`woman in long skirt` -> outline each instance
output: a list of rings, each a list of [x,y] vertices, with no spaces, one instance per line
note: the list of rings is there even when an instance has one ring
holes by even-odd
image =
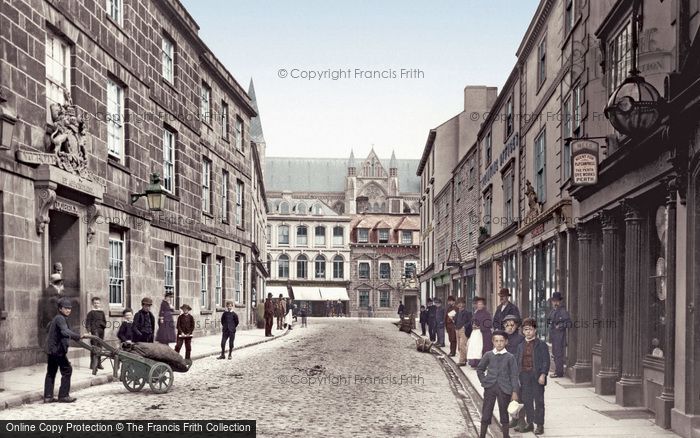
[[[173,296],[172,292],[167,291],[161,304],[159,312],[158,324],[158,328],[155,339],[157,343],[167,344],[176,342],[176,334],[175,325],[173,319],[173,309],[170,303]]]
[[[468,354],[468,362],[471,367],[476,368],[480,360],[484,353],[493,349],[493,345],[491,337],[492,325],[492,316],[485,307],[485,298],[476,296],[473,300],[476,306],[472,322],[473,324],[473,330],[469,341]],[[481,340],[481,351],[478,351],[479,337]],[[472,339],[475,339],[475,346],[471,345]]]

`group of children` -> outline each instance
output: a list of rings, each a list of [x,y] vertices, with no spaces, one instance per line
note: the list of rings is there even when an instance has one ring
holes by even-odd
[[[90,338],[92,346],[97,343],[96,338],[103,339],[107,325],[106,315],[102,309],[100,297],[92,297],[91,302],[92,308],[86,316],[85,326],[89,334],[82,336],[70,329],[67,319],[72,310],[72,301],[66,297],[57,299],[58,314],[52,319],[47,328],[48,334],[46,343],[47,363],[47,372],[44,384],[44,403],[61,402],[70,403],[77,399],[69,396],[72,367],[67,357],[68,343],[69,339],[78,340],[82,338]],[[141,300],[141,309],[134,315],[133,309],[127,308],[122,311],[124,319],[119,328],[117,337],[121,343],[134,342],[154,342],[155,317],[150,311],[153,300],[147,297]],[[184,343],[186,360],[190,359],[192,347],[191,343],[195,326],[194,317],[190,315],[191,307],[184,303],[180,308],[181,312],[176,323],[177,336],[175,351],[179,353]],[[234,301],[226,300],[226,308],[221,317],[222,334],[221,345],[221,354],[217,359],[224,359],[226,342],[229,348],[228,359],[232,359],[236,329],[239,324],[238,315],[233,311]],[[103,369],[99,354],[91,353],[90,369]],[[55,378],[60,368],[61,380],[58,398],[53,397]],[[173,322],[161,319],[159,324],[166,325]]]

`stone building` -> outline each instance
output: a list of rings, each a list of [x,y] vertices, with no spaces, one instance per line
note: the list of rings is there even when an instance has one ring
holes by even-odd
[[[71,325],[78,330],[93,297],[101,297],[110,325],[105,338],[114,341],[124,308],[139,308],[142,297],[153,297],[155,314],[166,291],[174,292],[174,306],[189,304],[198,323],[197,336],[215,332],[224,300],[233,299],[244,327],[249,325],[252,282],[266,274],[260,261],[266,259],[264,185],[259,158],[251,141],[251,120],[257,115],[250,97],[201,40],[197,24],[178,1],[118,1],[104,2],[0,1],[0,102],[3,138],[0,161],[0,371],[46,359],[37,340],[46,329],[36,320],[49,275],[60,269],[67,295],[74,303]],[[166,193],[161,211],[151,211],[145,199],[133,201],[133,195],[143,193],[150,185],[152,172],[160,176],[154,191]]]
[[[422,269],[419,273],[421,288],[421,302],[425,303],[428,297],[438,296],[445,300],[448,295],[466,296],[475,294],[476,278],[476,245],[480,211],[479,202],[476,136],[483,117],[496,99],[496,88],[480,86],[467,86],[464,90],[464,110],[452,118],[430,131],[417,171],[421,184],[420,225],[421,263]]]
[[[347,291],[350,275],[350,217],[338,213],[318,199],[296,198],[290,193],[284,192],[281,197],[269,196],[268,233],[268,265],[270,269],[271,277],[266,286],[265,295],[271,292],[276,299],[281,293],[284,297],[291,297],[298,306],[307,306],[313,316],[325,316],[325,303],[329,301],[336,302],[340,299],[346,307],[349,299]]]
[[[367,315],[371,308],[372,315],[376,317],[398,317],[397,312],[400,301],[404,304],[406,314],[419,314],[419,285],[416,274],[419,268],[418,215],[398,215],[368,213],[355,215],[351,223],[350,304],[351,315],[360,312]]]
[[[363,254],[374,252],[374,248],[351,245],[354,225],[363,214],[377,214],[391,217],[390,221],[417,214],[419,199],[419,181],[415,176],[416,160],[397,159],[393,153],[389,160],[381,160],[372,149],[364,160],[356,160],[352,150],[348,159],[298,158],[267,157],[265,176],[270,208],[271,238],[269,244],[271,254],[272,280],[268,288],[272,287],[277,295],[285,292],[285,286],[291,286],[294,298],[318,296],[317,291],[308,296],[308,287],[321,288],[321,297],[324,289],[342,286],[345,291],[327,289],[327,297],[340,297],[346,304],[344,310],[352,315],[359,310],[359,294],[354,288],[356,269],[353,252],[358,247]],[[331,283],[294,278],[295,257],[307,252],[311,246],[298,245],[294,236],[300,226],[307,230],[309,240],[316,227],[323,226],[328,232],[327,242],[340,238],[340,234],[329,234],[334,230],[342,231],[343,239],[341,243],[324,246],[324,253],[312,252],[323,256],[328,264],[328,273],[325,279]],[[281,255],[284,264],[289,256],[290,276],[280,278],[278,260]],[[331,263],[341,263],[341,257],[344,264],[339,278],[331,277],[336,268],[331,269]],[[280,245],[280,227],[290,233],[288,239],[290,243]],[[325,314],[319,304],[311,307],[316,314]],[[393,303],[400,296],[396,293],[389,301]],[[308,209],[308,218],[300,217],[305,214],[300,210]],[[396,289],[396,283],[390,289]]]

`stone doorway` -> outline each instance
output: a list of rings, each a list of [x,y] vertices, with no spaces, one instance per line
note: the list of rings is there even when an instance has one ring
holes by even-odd
[[[49,214],[50,220],[48,228],[48,266],[51,274],[55,263],[60,262],[63,268],[62,275],[64,282],[64,295],[72,301],[72,312],[69,318],[69,326],[75,331],[80,331],[82,316],[80,293],[80,222],[78,217],[58,211],[52,210]]]
[[[409,315],[412,313],[417,317],[419,317],[418,298],[414,295],[404,295],[404,304],[405,312],[404,310],[405,315]]]

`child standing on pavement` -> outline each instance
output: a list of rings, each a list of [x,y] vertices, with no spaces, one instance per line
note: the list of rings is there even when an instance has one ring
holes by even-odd
[[[106,319],[104,311],[101,308],[101,301],[99,297],[94,296],[91,300],[92,306],[92,310],[87,313],[86,318],[86,327],[89,333],[90,334],[104,340],[104,333],[106,326]],[[99,359],[99,354],[91,352],[90,368],[94,370],[95,368],[100,369],[104,369]],[[91,345],[98,345],[96,342],[91,340]]]
[[[228,339],[229,351],[228,359],[231,360],[235,337],[236,332],[236,328],[239,324],[239,319],[237,314],[233,310],[234,303],[230,300],[226,300],[226,311],[222,313],[221,322],[222,328],[221,353],[217,359],[225,359],[225,350],[226,342]]]
[[[301,309],[302,323],[302,327],[307,327],[307,308],[305,304]]]
[[[487,431],[492,419],[494,406],[497,400],[499,409],[501,429],[504,438],[509,438],[509,416],[507,407],[510,400],[518,400],[519,378],[516,358],[505,349],[507,342],[507,336],[505,332],[498,330],[493,332],[492,337],[494,349],[485,353],[481,359],[477,368],[477,374],[480,382],[484,388],[484,394],[481,423],[480,438],[485,438]]]
[[[123,316],[125,320],[121,325],[118,332],[117,336],[121,342],[134,342],[133,319],[133,312],[131,308],[126,308],[123,312]]]
[[[191,306],[184,304],[179,308],[182,310],[182,314],[178,317],[176,327],[177,325],[177,340],[175,350],[178,354],[184,342],[186,352],[185,353],[185,360],[190,359],[191,351],[191,342],[195,325],[194,318],[189,313],[191,310]]]
[[[422,336],[426,336],[426,326],[428,322],[428,313],[425,306],[421,304],[420,309],[420,313],[419,320],[421,327]]]

